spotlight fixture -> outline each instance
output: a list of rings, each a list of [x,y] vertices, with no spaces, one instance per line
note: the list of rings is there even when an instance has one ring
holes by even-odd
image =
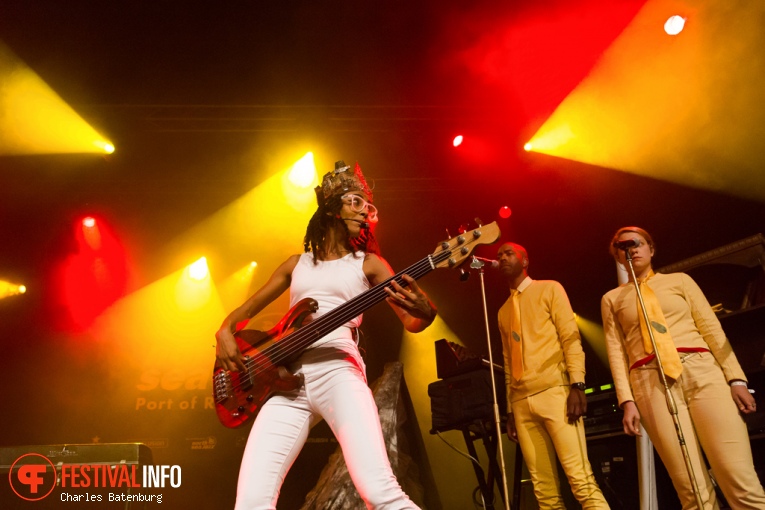
[[[288,177],[289,181],[294,185],[300,188],[307,188],[313,185],[317,175],[314,161],[313,152],[309,152],[295,163],[289,172]]]
[[[679,15],[673,15],[667,19],[664,25],[664,29],[667,34],[672,36],[677,35],[683,30],[685,24],[686,18]]]
[[[202,257],[196,261],[189,266],[189,276],[194,280],[199,281],[203,280],[207,277],[209,273],[207,264],[206,257]]]

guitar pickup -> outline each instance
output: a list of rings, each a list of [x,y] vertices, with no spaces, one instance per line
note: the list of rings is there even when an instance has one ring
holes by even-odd
[[[237,373],[239,381],[239,388],[242,390],[248,390],[252,388],[254,383],[251,371],[251,364],[249,355],[245,355],[245,359],[244,364],[247,370],[243,372],[241,371]],[[256,366],[253,368],[257,368]]]

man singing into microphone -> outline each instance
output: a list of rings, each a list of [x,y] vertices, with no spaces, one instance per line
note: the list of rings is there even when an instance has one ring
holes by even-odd
[[[509,285],[511,295],[498,312],[498,321],[502,338],[508,408],[507,433],[512,441],[519,443],[532,480],[540,510],[565,510],[555,460],[556,453],[565,472],[574,495],[584,509],[609,509],[594,477],[587,455],[584,428],[581,417],[587,410],[584,390],[585,362],[580,336],[568,298],[562,286],[556,281],[531,279],[528,275],[529,260],[526,249],[516,243],[504,243],[498,251],[499,268]]]

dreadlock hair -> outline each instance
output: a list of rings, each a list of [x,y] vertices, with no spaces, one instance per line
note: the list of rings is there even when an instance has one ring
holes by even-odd
[[[313,263],[318,264],[316,255],[321,253],[328,230],[338,221],[336,217],[343,205],[340,195],[333,195],[320,203],[317,209],[309,221],[304,238],[304,252],[310,252],[314,254]],[[379,246],[371,229],[362,229],[360,237],[348,239],[355,256],[355,251],[362,251],[370,253],[380,254]],[[347,237],[348,232],[346,223],[341,221]]]

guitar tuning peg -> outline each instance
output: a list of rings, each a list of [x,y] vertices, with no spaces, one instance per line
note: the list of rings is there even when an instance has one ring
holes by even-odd
[[[449,228],[445,229],[446,233],[447,239],[451,239],[452,237],[448,229]]]
[[[463,234],[469,230],[468,226],[463,224],[459,226],[458,231],[459,234]]]
[[[459,280],[463,282],[468,280],[470,276],[470,272],[461,267],[460,269],[460,273]]]
[[[480,218],[476,217],[474,220],[474,222],[479,226],[477,227],[482,227],[482,220]]]

